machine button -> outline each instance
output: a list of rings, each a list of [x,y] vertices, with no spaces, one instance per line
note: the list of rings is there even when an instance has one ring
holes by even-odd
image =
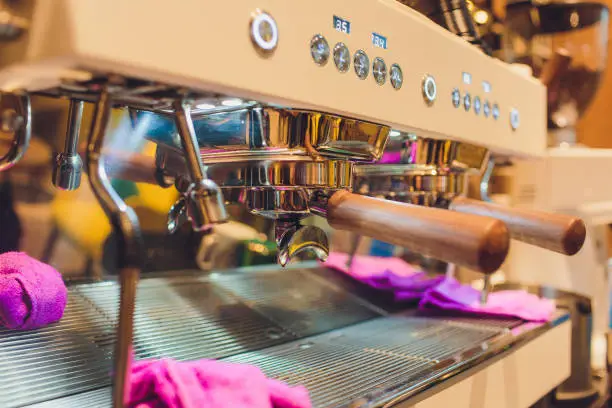
[[[425,101],[428,105],[432,105],[435,101],[437,96],[437,86],[434,78],[430,75],[426,75],[423,80],[422,85],[422,91],[423,97]]]
[[[495,120],[497,120],[499,118],[500,110],[499,112],[499,107],[497,103],[496,102],[493,106],[492,111],[492,115]]]
[[[481,101],[479,97],[477,95],[475,98],[474,96],[473,104],[474,112],[478,115],[480,114],[481,108]]]
[[[325,65],[329,59],[330,53],[330,49],[326,39],[321,35],[317,34],[311,39],[310,46],[310,51],[313,59],[315,63],[321,66]]]
[[[268,54],[274,51],[278,44],[279,33],[277,24],[270,14],[259,10],[257,10],[252,17],[250,30],[251,40],[258,51],[263,54]]]
[[[454,107],[457,108],[461,105],[461,98],[460,91],[456,88],[454,89],[453,90],[451,95],[452,99],[452,102]]]
[[[363,80],[368,76],[369,72],[369,59],[366,53],[362,50],[358,50],[354,56],[353,63],[355,72],[358,77]]]
[[[490,114],[491,110],[491,106],[489,102],[490,101],[485,101],[485,102],[483,106],[483,113],[485,117],[488,117]]]
[[[378,85],[383,85],[386,81],[387,73],[386,68],[386,64],[382,58],[377,58],[374,59],[372,68],[373,74],[375,80]]]
[[[519,113],[516,109],[512,109],[510,113],[510,124],[512,129],[515,130],[519,127],[520,123],[520,118]]]
[[[464,97],[464,107],[465,111],[469,111],[471,107],[471,97],[469,93],[467,93]]]
[[[389,71],[390,81],[394,89],[398,90],[402,87],[403,83],[403,74],[401,69],[399,65],[397,64],[392,64]]]
[[[348,72],[350,65],[350,53],[346,45],[340,42],[335,45],[333,52],[333,56],[334,62],[337,68],[341,72]]]

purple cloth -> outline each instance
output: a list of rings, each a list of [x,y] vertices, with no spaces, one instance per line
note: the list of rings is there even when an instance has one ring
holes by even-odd
[[[40,328],[61,319],[67,302],[67,290],[60,273],[52,267],[30,257],[26,253],[14,252],[0,254],[0,325],[10,329],[25,330]]]
[[[431,309],[443,310],[455,314],[505,318],[518,318],[528,321],[541,322],[550,321],[556,309],[555,302],[549,299],[545,299],[521,290],[514,290],[493,292],[488,295],[487,304],[480,305],[480,292],[472,287],[464,285],[453,279],[448,278],[438,285],[425,293],[419,304],[419,308],[424,310]]]
[[[392,293],[396,301],[419,301],[419,308],[423,310],[441,310],[455,314],[505,318],[514,317],[529,321],[541,322],[550,320],[556,308],[554,301],[540,298],[524,291],[502,291],[490,293],[485,305],[480,305],[480,292],[470,286],[461,284],[454,279],[442,276],[431,277],[400,259],[368,256],[355,256],[350,271],[346,265],[348,255],[340,253],[331,253],[324,265],[342,272],[371,287]]]
[[[400,152],[385,152],[377,163],[378,164],[397,164],[402,162],[402,153]]]
[[[291,387],[277,380],[267,379],[260,369],[251,365],[237,364],[211,360],[203,360],[188,362],[179,362],[169,359],[145,360],[134,363],[132,370],[130,398],[127,404],[129,408],[201,408],[311,408],[308,392],[303,386]]]
[[[353,260],[350,270],[347,266],[348,255],[341,253],[331,253],[324,265],[331,268],[340,271],[369,286],[379,290],[392,292],[396,301],[411,301],[420,299],[425,291],[437,285],[445,279],[441,276],[431,277],[401,259],[392,257],[380,257],[356,255]]]

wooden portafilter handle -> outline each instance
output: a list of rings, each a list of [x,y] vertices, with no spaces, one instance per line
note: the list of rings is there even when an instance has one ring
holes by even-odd
[[[496,219],[453,212],[445,210],[402,203],[353,194],[346,191],[340,191],[333,194],[328,200],[327,215],[328,222],[333,228],[349,231],[407,248],[433,258],[461,265],[486,274],[492,273],[500,267],[506,258],[509,248],[509,233],[504,223]]]
[[[584,222],[577,217],[561,214],[530,210],[512,208],[496,204],[461,197],[457,197],[451,202],[449,209],[462,213],[491,217],[503,221],[507,226],[512,238],[566,255],[573,255],[581,249],[586,236],[586,228]]]

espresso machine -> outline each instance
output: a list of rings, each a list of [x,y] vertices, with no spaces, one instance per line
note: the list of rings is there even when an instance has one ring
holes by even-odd
[[[383,158],[391,130],[416,136],[413,146],[436,146],[458,166],[483,166],[490,152],[520,158],[540,158],[546,145],[545,87],[537,80],[515,70],[405,5],[392,0],[369,1],[358,5],[348,0],[289,3],[279,0],[216,2],[185,0],[179,4],[145,2],[140,0],[35,0],[4,3],[0,74],[3,136],[13,141],[0,160],[0,170],[16,165],[31,138],[31,95],[64,99],[71,106],[65,148],[54,160],[53,182],[59,189],[78,189],[83,171],[110,221],[118,240],[117,279],[70,284],[68,310],[60,323],[32,332],[0,331],[0,358],[5,368],[0,375],[0,405],[10,407],[124,407],[132,359],[167,357],[181,359],[214,358],[257,365],[269,376],[308,387],[315,407],[466,406],[527,407],[538,401],[570,374],[568,313],[560,309],[548,324],[420,315],[410,306],[396,305],[313,263],[289,263],[306,253],[325,260],[330,242],[323,229],[301,222],[308,216],[324,217],[331,227],[386,241],[422,254],[489,274],[500,268],[506,257],[510,235],[506,223],[493,217],[423,205],[437,200],[399,202],[353,193],[357,167]],[[109,183],[110,176],[176,187],[181,196],[168,213],[169,234],[188,224],[193,230],[214,234],[215,226],[228,221],[227,205],[244,205],[251,213],[274,220],[279,265],[202,273],[182,270],[150,275],[141,280],[142,242],[138,219]],[[134,130],[117,136],[126,143],[133,137],[143,137],[158,144],[154,161],[122,155],[105,146],[112,109],[128,109]],[[570,253],[581,246],[580,222],[570,217],[547,223],[558,229],[543,240]],[[426,192],[428,182],[460,186],[461,177],[434,180],[425,175],[414,186]],[[84,104],[94,104],[90,131],[80,129]],[[84,165],[75,147],[82,132],[88,132]]]

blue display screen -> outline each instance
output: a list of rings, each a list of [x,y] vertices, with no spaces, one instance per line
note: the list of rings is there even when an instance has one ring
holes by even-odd
[[[345,19],[341,18],[337,16],[333,16],[333,24],[334,28],[338,31],[346,34],[350,34],[351,25],[349,21]]]
[[[374,46],[379,48],[386,49],[387,49],[388,46],[386,37],[383,36],[376,33],[372,33],[372,42]]]

